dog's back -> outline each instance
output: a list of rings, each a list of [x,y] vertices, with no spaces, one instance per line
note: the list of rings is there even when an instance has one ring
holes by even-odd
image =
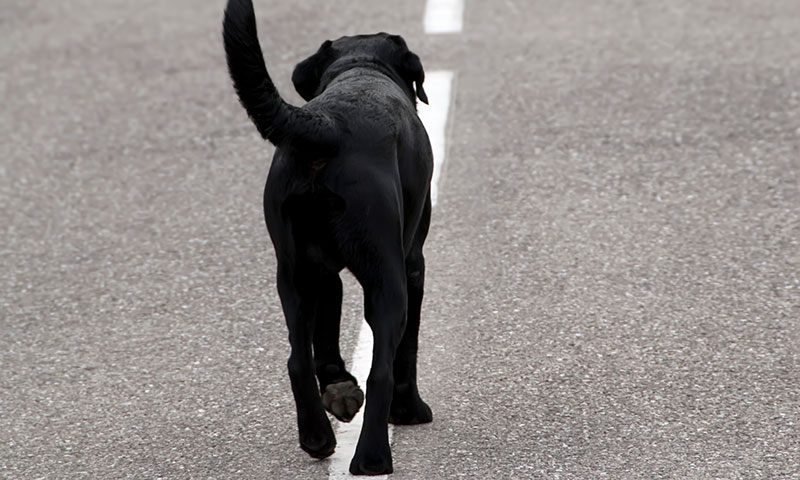
[[[384,33],[343,38],[323,43],[316,54],[297,65],[292,78],[297,90],[309,102],[301,108],[290,105],[281,98],[268,74],[258,40],[252,5],[247,1],[230,1],[225,13],[223,32],[229,69],[240,100],[262,136],[278,147],[272,163],[265,198],[265,208],[268,224],[290,221],[281,210],[291,197],[303,196],[302,201],[294,198],[293,203],[325,212],[342,221],[340,206],[346,203],[349,216],[357,223],[368,222],[367,212],[375,211],[381,198],[393,193],[394,198],[386,200],[385,208],[392,208],[403,220],[403,245],[408,248],[421,215],[432,172],[432,155],[426,133],[416,114],[415,95],[427,102],[423,86],[424,74],[418,57],[408,50],[402,38]],[[346,236],[338,232],[331,232],[337,239]],[[338,245],[337,249],[350,250],[346,245]]]

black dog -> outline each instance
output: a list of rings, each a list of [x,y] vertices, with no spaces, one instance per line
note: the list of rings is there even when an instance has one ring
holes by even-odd
[[[288,368],[296,404],[301,448],[315,458],[328,457],[337,443],[325,409],[342,421],[351,421],[365,398],[355,379],[345,368],[338,346],[342,293],[339,271],[348,267],[364,289],[365,315],[374,337],[373,359],[367,383],[367,403],[362,431],[349,470],[355,474],[381,474],[393,472],[386,421],[401,425],[431,422],[432,412],[419,396],[416,377],[417,341],[424,280],[423,244],[430,226],[432,155],[429,139],[416,113],[416,98],[428,103],[423,87],[424,72],[419,59],[399,36],[383,33],[342,38],[324,42],[316,53],[296,66],[292,78],[297,92],[309,102],[301,108],[287,104],[279,95],[268,74],[257,37],[254,11],[250,0],[229,0],[225,13],[223,34],[229,70],[239,99],[262,136],[277,146],[264,191],[265,220],[276,252],[278,289],[289,331],[291,350]]]

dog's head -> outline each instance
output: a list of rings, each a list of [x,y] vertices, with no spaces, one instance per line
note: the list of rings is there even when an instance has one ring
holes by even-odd
[[[427,105],[428,99],[423,87],[424,71],[418,56],[409,50],[402,37],[381,32],[377,34],[342,37],[334,41],[325,41],[314,55],[301,62],[295,67],[292,77],[292,81],[298,93],[308,102],[322,92],[334,75],[326,75],[330,67],[335,64],[343,70],[367,62],[374,62],[392,71],[402,83],[413,102],[414,95]]]

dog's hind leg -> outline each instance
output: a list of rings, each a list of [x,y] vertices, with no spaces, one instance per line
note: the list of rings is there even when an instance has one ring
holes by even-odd
[[[388,418],[394,384],[392,367],[396,349],[402,336],[406,320],[407,297],[402,246],[398,236],[397,245],[386,245],[390,230],[377,228],[387,236],[380,240],[368,243],[363,251],[373,250],[373,254],[360,261],[355,269],[351,268],[364,289],[366,321],[372,330],[374,342],[372,363],[367,382],[367,395],[363,426],[350,467],[350,472],[354,474],[378,475],[392,473],[392,458],[388,438]]]
[[[406,425],[432,422],[432,413],[430,408],[420,397],[417,385],[417,367],[418,335],[420,324],[421,307],[423,296],[425,272],[425,264],[422,249],[429,228],[431,204],[429,196],[411,249],[406,259],[406,271],[408,298],[407,324],[401,341],[396,354],[393,368],[395,381],[389,419],[390,423]]]
[[[295,265],[289,265],[285,262],[279,262],[278,271],[278,290],[286,319],[291,347],[288,369],[296,405],[300,447],[314,458],[325,458],[333,453],[336,443],[332,427],[323,407],[314,373],[312,346],[315,313],[319,302],[318,289],[318,274],[310,269],[299,268]]]
[[[358,386],[357,380],[345,369],[345,365],[340,353],[339,342],[342,296],[342,284],[337,272],[324,272],[320,278],[313,342],[316,373],[325,409],[341,421],[350,422],[364,403],[364,393]]]

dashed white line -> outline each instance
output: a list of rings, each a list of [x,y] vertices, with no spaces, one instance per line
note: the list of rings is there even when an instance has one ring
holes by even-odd
[[[419,103],[418,114],[425,127],[431,142],[434,159],[434,169],[431,184],[431,195],[432,205],[436,204],[438,197],[438,184],[444,164],[446,152],[446,128],[454,73],[449,71],[434,71],[427,74],[424,85],[430,101],[430,105]],[[329,474],[330,479],[356,478],[349,473],[349,465],[355,450],[363,422],[364,406],[349,423],[339,423],[336,429],[337,447],[330,459]],[[358,339],[350,366],[350,371],[358,380],[364,389],[371,365],[373,340],[370,328],[362,321],[360,325]],[[389,424],[389,439],[391,443],[394,428]]]
[[[463,26],[464,0],[428,0],[425,11],[424,22],[425,32],[431,34],[435,34],[456,33],[461,31]]]
[[[434,159],[433,173],[431,183],[431,204],[436,205],[438,198],[438,186],[446,155],[446,129],[454,74],[450,71],[433,71],[426,74],[425,86],[431,105],[419,103],[418,114],[426,129],[430,140]],[[337,448],[330,458],[329,479],[355,478],[349,472],[349,465],[355,450],[363,422],[364,405],[350,423],[339,423],[336,430]],[[425,32],[431,34],[454,33],[462,31],[464,5],[463,0],[428,0],[424,18]],[[350,367],[350,371],[358,380],[360,385],[365,388],[371,364],[373,343],[371,331],[363,320],[360,325],[358,339]],[[389,424],[388,431],[390,443],[393,435],[393,427]],[[375,478],[388,478],[388,476],[381,476]]]
[[[364,405],[349,423],[338,423],[336,430],[337,447],[330,459],[329,474],[330,479],[356,478],[349,473],[349,465],[355,450],[363,421]],[[359,335],[350,367],[350,373],[357,378],[362,389],[366,389],[365,387],[371,364],[373,340],[370,328],[362,321],[359,328]],[[391,443],[393,430],[389,424],[389,440]],[[373,478],[385,478],[388,476],[379,476]]]
[[[432,204],[436,205],[438,198],[438,185],[446,155],[446,130],[452,86],[454,75],[453,71],[434,71],[426,74],[424,85],[431,104],[427,105],[420,103],[418,107],[418,114],[427,130],[433,152],[434,164],[433,177],[431,183],[431,196]]]

